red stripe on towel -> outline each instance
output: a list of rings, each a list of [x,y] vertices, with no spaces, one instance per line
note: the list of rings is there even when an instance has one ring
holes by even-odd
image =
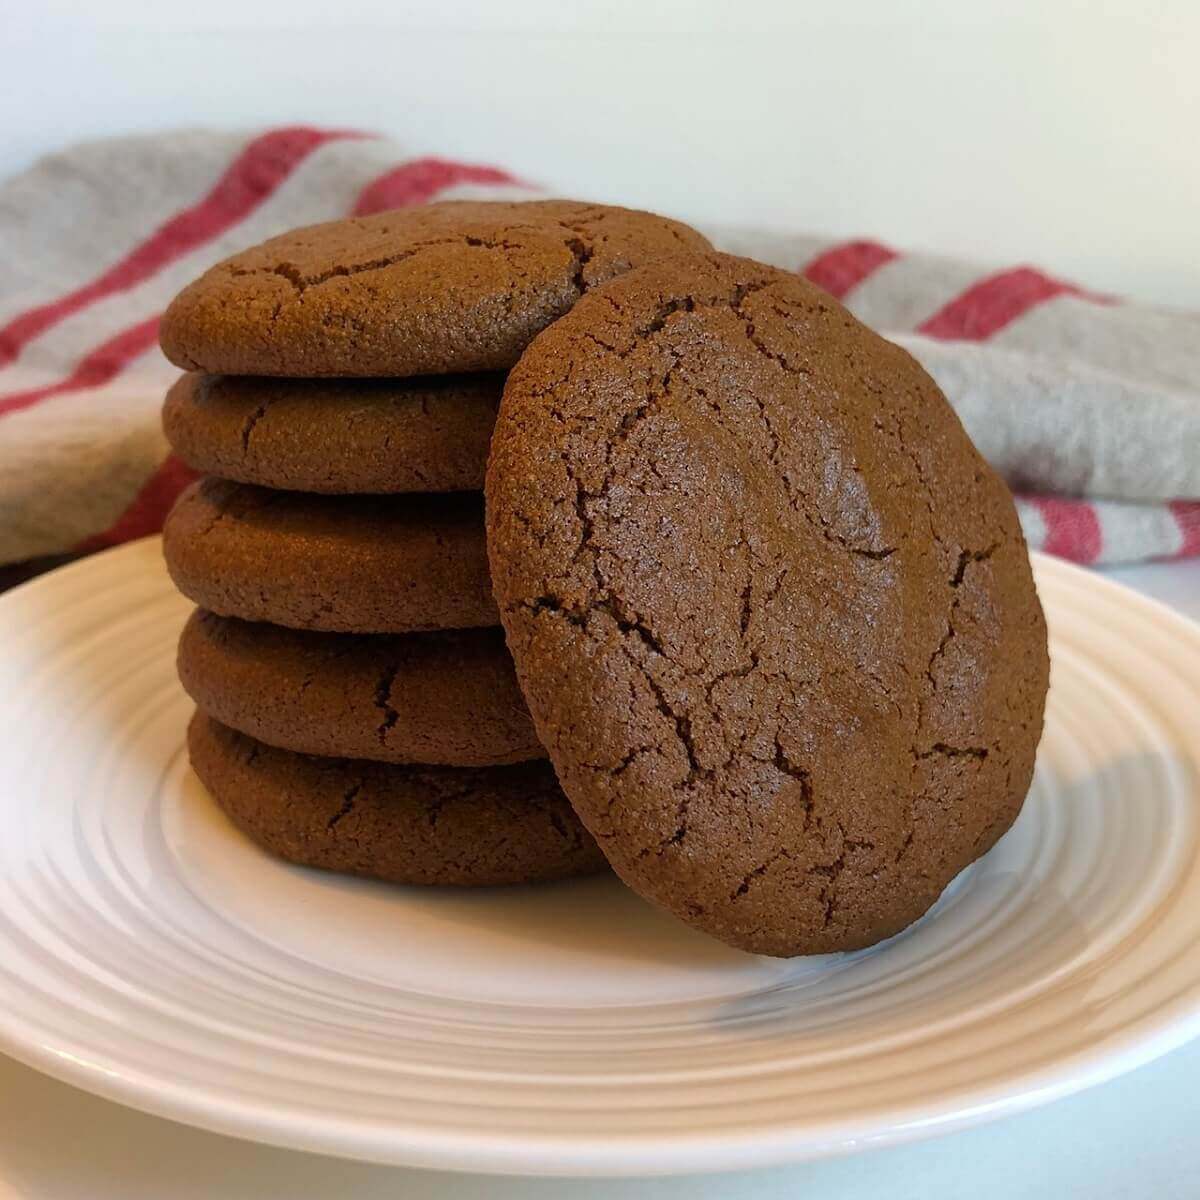
[[[1179,528],[1181,536],[1181,546],[1173,557],[1184,558],[1200,555],[1200,501],[1174,501],[1167,505]]]
[[[806,265],[800,273],[810,281],[840,300],[880,268],[898,257],[895,251],[879,243],[866,240],[858,240],[837,245],[823,252]]]
[[[520,183],[515,177],[495,167],[462,163],[436,158],[423,158],[410,161],[390,170],[366,186],[360,194],[353,210],[354,215],[361,216],[427,202],[443,190],[463,183],[513,185]]]
[[[1103,543],[1103,534],[1095,506],[1090,501],[1050,496],[1027,496],[1038,508],[1045,524],[1045,537],[1042,548],[1045,552],[1083,564],[1092,564],[1099,558]]]
[[[313,151],[332,140],[367,136],[350,131],[324,130],[301,126],[272,130],[249,142],[215,185],[199,202],[175,214],[125,257],[90,282],[52,302],[30,309],[0,328],[0,367],[14,360],[26,344],[62,320],[105,297],[136,286],[173,261],[199,247],[246,218],[270,196]]]
[[[1071,295],[1098,303],[1109,303],[1108,298],[1085,292],[1074,285],[1057,280],[1031,267],[1017,267],[988,277],[972,285],[918,327],[917,332],[930,337],[946,340],[985,340],[1038,305],[1061,295]]]
[[[141,537],[159,531],[167,514],[179,493],[199,476],[172,454],[153,473],[123,512],[108,528],[85,539],[74,548],[76,553],[87,553]]]
[[[70,375],[52,384],[0,397],[0,416],[31,407],[50,397],[74,391],[99,387],[111,381],[131,362],[152,348],[157,343],[159,318],[156,316],[135,326],[128,328],[89,352],[77,365]]]

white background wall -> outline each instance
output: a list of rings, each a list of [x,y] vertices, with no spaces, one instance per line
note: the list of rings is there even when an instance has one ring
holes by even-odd
[[[660,208],[685,217],[876,236],[904,247],[926,247],[1004,263],[1032,261],[1092,286],[1166,303],[1200,306],[1200,0],[669,0],[390,0],[101,0],[0,0],[0,174],[72,139],[181,125],[247,125],[300,120],[373,128],[392,133],[418,151],[496,162],[564,193]]]

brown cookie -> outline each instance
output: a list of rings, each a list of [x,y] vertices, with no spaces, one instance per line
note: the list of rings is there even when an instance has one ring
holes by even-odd
[[[185,625],[178,648],[178,671],[185,690],[206,714],[267,744],[304,753],[395,762],[471,766],[507,764],[543,757],[499,629],[404,635],[339,635],[297,631],[266,624],[254,624],[197,611]]]
[[[1046,633],[1011,496],[975,450],[937,387],[910,356],[861,325],[830,297],[800,278],[745,260],[716,255],[632,272],[589,295],[531,346],[506,384],[487,479],[489,549],[495,590],[523,692],[567,795],[623,880],[693,925],[743,950],[782,956],[860,948],[895,933],[926,911],[954,875],[993,844],[1015,819],[1030,783],[1047,685]]]
[[[163,545],[168,570],[180,591],[203,607],[220,614],[299,628],[336,632],[397,632],[489,626],[498,623],[487,564],[481,496],[477,493],[391,496],[312,496],[207,478],[190,486],[179,498],[164,524]]]
[[[594,873],[606,868],[605,860],[570,808],[548,763],[534,762],[502,767],[467,768],[395,765],[349,759],[320,758],[272,748],[224,726],[197,711],[188,728],[189,755],[196,774],[237,827],[266,850],[293,863],[405,884],[483,886],[540,882]]]
[[[168,358],[181,368],[216,373],[302,377],[349,376],[406,376],[507,369],[540,330],[559,317],[589,288],[636,266],[669,255],[708,249],[708,241],[685,225],[649,213],[559,200],[528,202],[448,202],[321,224],[284,234],[217,264],[177,296],[161,320],[161,343]]]
[[[182,376],[168,392],[162,413],[166,436],[179,457],[194,469],[226,479],[284,489],[320,493],[367,493],[440,492],[482,489],[488,447],[504,379],[500,374],[422,378],[418,380],[278,380],[240,376],[211,376],[193,373]]]

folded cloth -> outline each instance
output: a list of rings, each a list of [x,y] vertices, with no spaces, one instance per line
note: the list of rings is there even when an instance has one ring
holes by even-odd
[[[169,454],[158,422],[162,394],[176,374],[157,348],[157,319],[175,292],[219,258],[296,225],[450,198],[524,198],[539,193],[499,168],[408,155],[394,142],[344,130],[291,127],[250,134],[193,131],[88,143],[47,158],[0,188],[0,248],[6,268],[0,282],[0,564],[91,550],[154,532],[191,472]],[[704,230],[720,248],[802,272],[919,358],[944,389],[982,451],[1017,489],[1022,520],[1032,545],[1082,562],[1097,563],[1200,554],[1200,324],[1195,314],[1166,312],[1095,295],[1027,267],[995,272],[951,259],[897,252],[875,241],[840,241],[739,229]]]

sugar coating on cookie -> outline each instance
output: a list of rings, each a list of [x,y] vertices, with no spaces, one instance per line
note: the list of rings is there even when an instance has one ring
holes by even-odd
[[[241,621],[198,611],[186,623],[179,642],[177,663],[180,682],[199,708],[219,721],[270,745],[310,754],[393,762],[467,766],[499,765],[544,758],[499,628],[404,635],[353,635],[306,632]]]
[[[267,621],[292,628],[340,632],[403,632],[490,626],[498,623],[486,556],[482,503],[479,493],[379,496],[316,496],[206,478],[189,486],[175,504],[164,525],[164,556],[173,581],[183,594],[210,611],[251,621]]]
[[[560,200],[522,202],[446,202],[321,224],[288,232],[214,266],[177,296],[163,316],[160,335],[166,357],[183,369],[219,373],[301,377],[352,376],[400,376],[508,369],[535,335],[562,314],[590,288],[634,267],[666,256],[708,249],[708,241],[686,225],[646,212]]]
[[[175,453],[193,469],[228,480],[311,493],[360,493],[375,494],[480,490],[504,376],[494,373],[401,380],[380,379],[286,380],[244,376],[212,376],[189,372],[176,381],[166,396],[163,412],[164,431]]]
[[[490,886],[541,882],[595,873],[607,864],[562,794],[551,767],[545,761],[498,767],[467,768],[394,765],[350,759],[320,758],[272,748],[196,712],[188,728],[189,757],[198,776],[234,824],[264,849],[292,863],[405,884],[432,886]]]
[[[565,791],[619,875],[640,893],[730,945],[775,956],[865,947],[899,931],[927,910],[953,876],[992,845],[1016,818],[1029,786],[1041,727],[1048,669],[1045,627],[1012,497],[977,453],[936,385],[908,354],[868,330],[826,294],[799,277],[745,260],[715,255],[636,270],[590,293],[532,344],[508,380],[493,441],[485,492],[493,585],[524,695]]]

